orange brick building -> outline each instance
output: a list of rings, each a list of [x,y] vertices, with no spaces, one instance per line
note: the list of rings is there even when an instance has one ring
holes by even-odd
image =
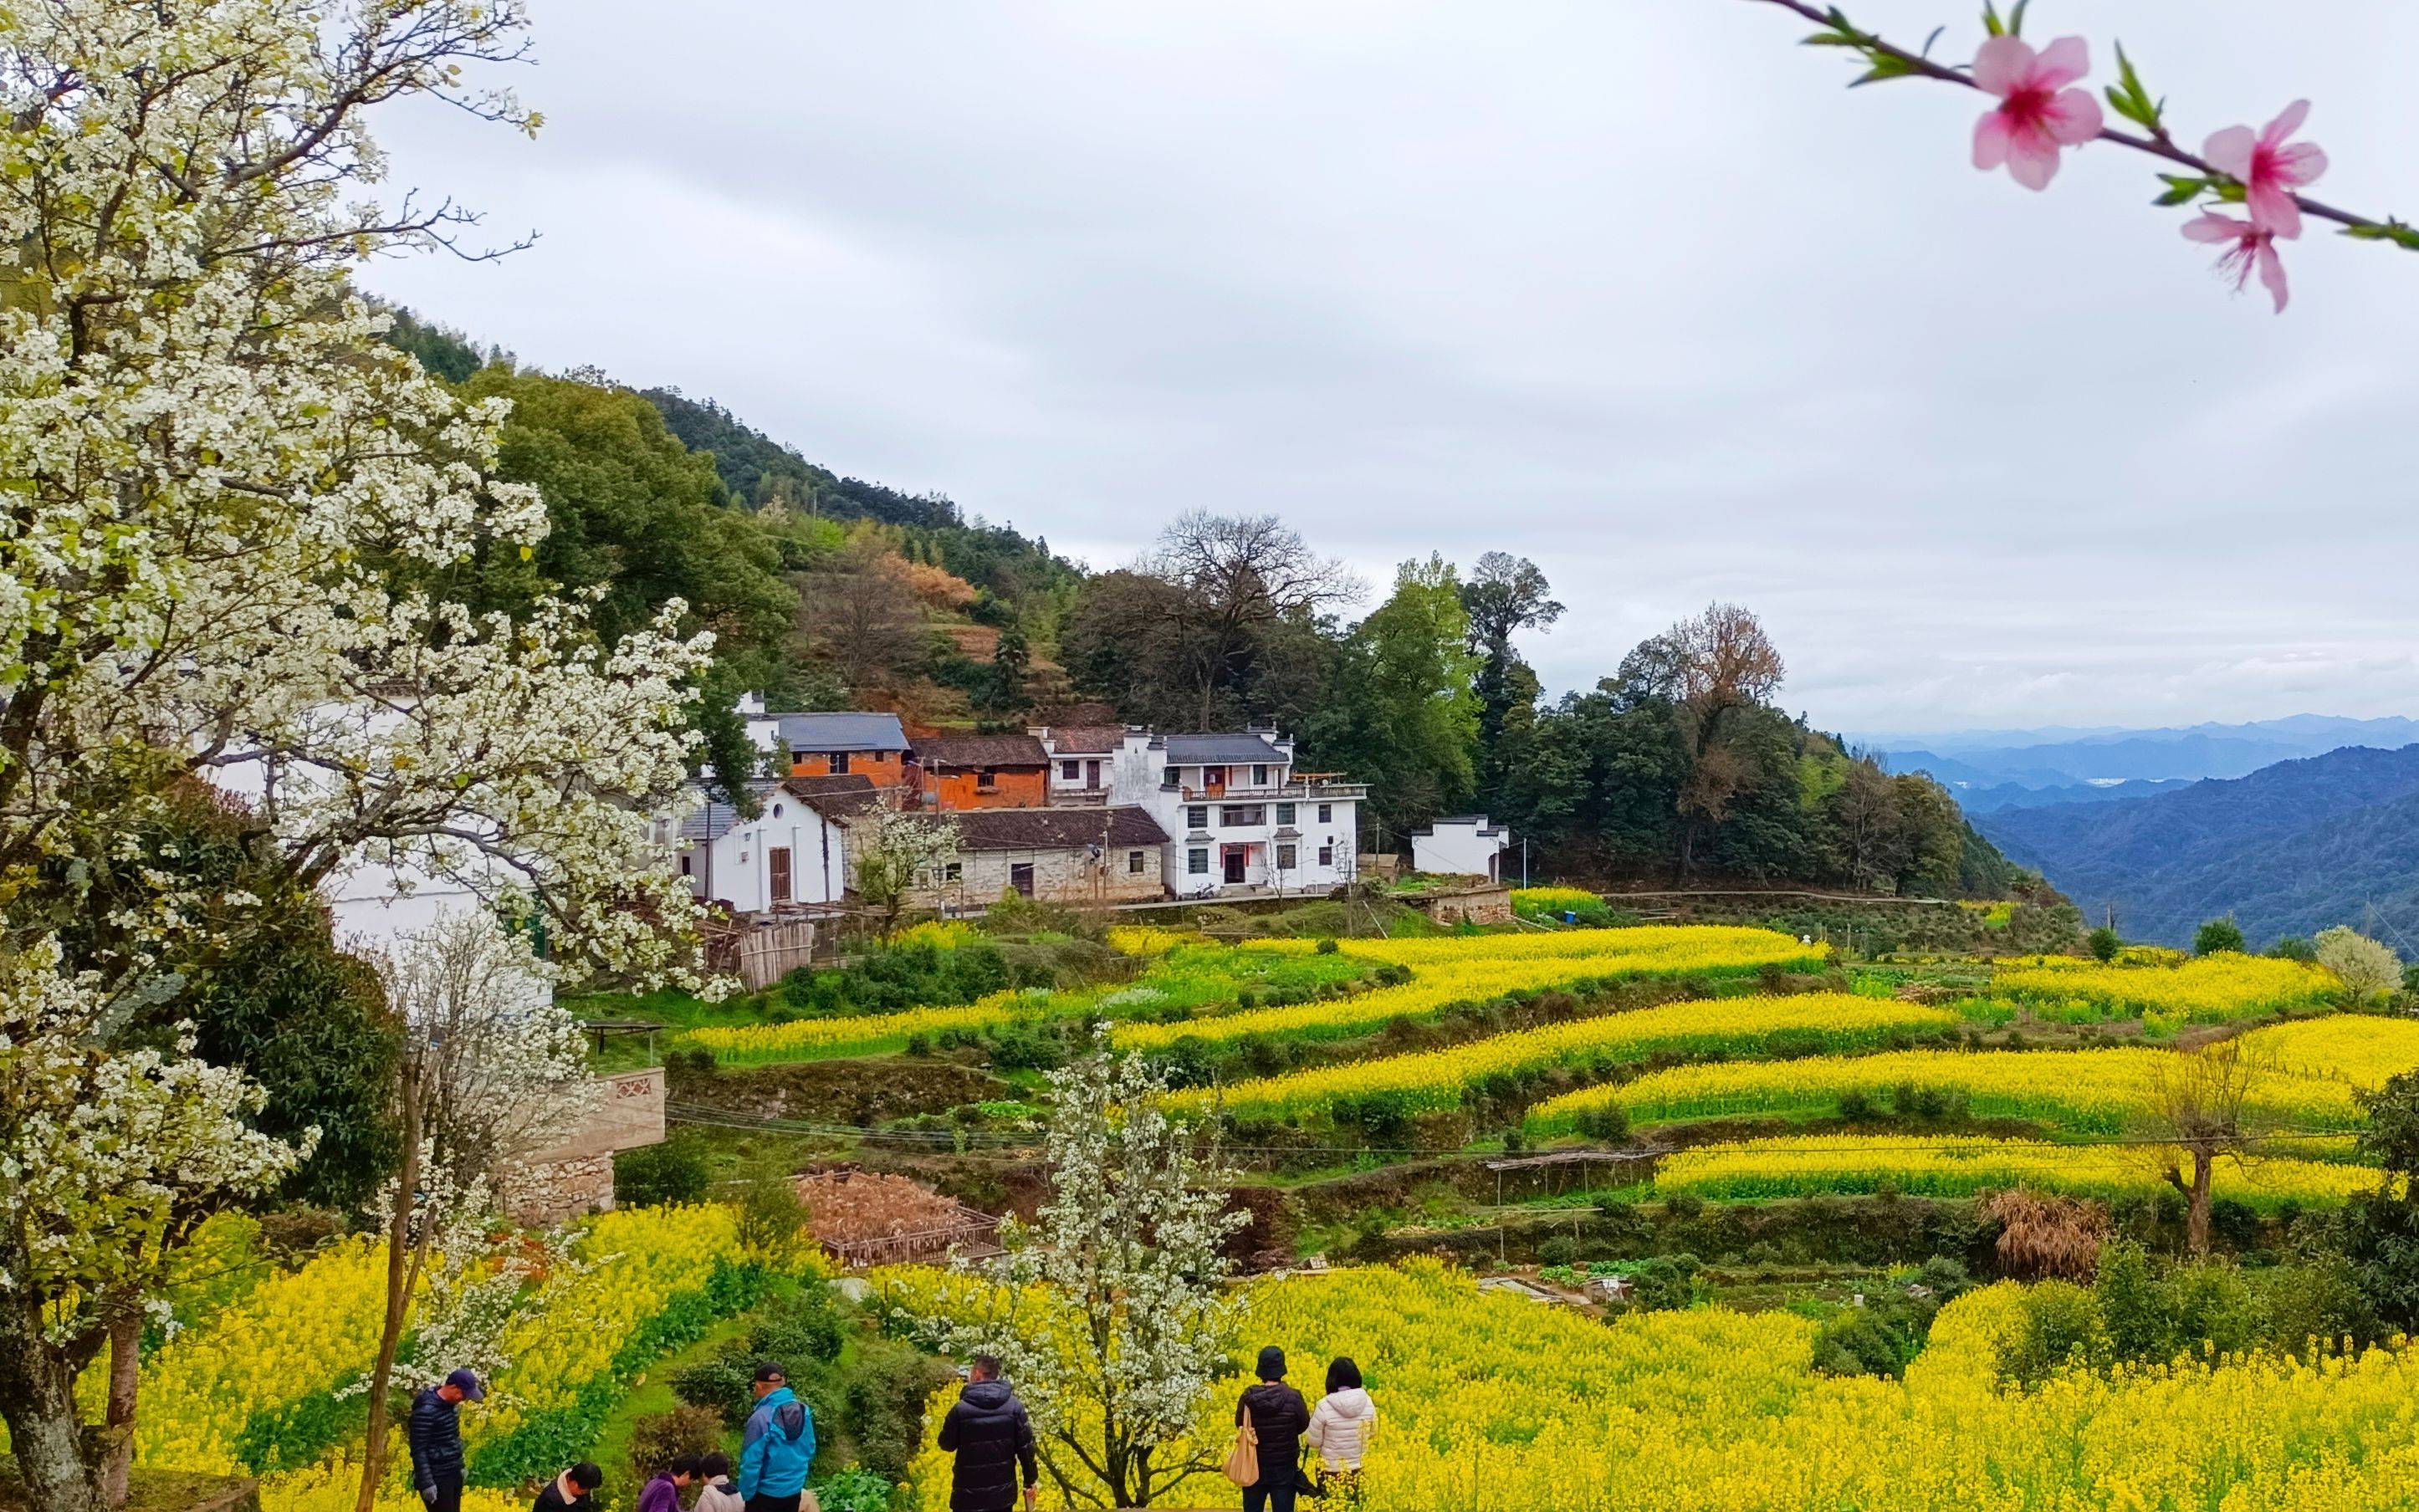
[[[1048,806],[1048,755],[1039,740],[1027,733],[920,736],[914,740],[908,763],[925,805],[937,810],[955,811],[998,809],[1037,809]]]
[[[897,715],[876,712],[825,712],[770,715],[781,742],[789,753],[793,777],[863,776],[882,790],[910,784],[909,743]]]

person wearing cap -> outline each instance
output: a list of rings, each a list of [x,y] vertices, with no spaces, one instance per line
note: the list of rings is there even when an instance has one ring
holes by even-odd
[[[1238,1427],[1248,1421],[1256,1433],[1260,1479],[1241,1490],[1244,1512],[1295,1512],[1300,1441],[1311,1419],[1307,1405],[1299,1391],[1285,1383],[1287,1363],[1281,1348],[1271,1345],[1259,1351],[1256,1371],[1259,1382],[1242,1392],[1235,1415]]]
[[[533,1503],[532,1512],[593,1512],[593,1494],[601,1486],[604,1477],[601,1469],[595,1463],[583,1461],[568,1467],[542,1489]]]
[[[424,1388],[415,1399],[408,1424],[408,1442],[415,1489],[431,1512],[459,1512],[465,1478],[465,1460],[457,1407],[462,1400],[481,1401],[485,1392],[475,1371],[458,1367],[435,1386]]]
[[[769,1362],[759,1365],[752,1380],[757,1404],[744,1429],[738,1489],[747,1512],[798,1512],[801,1497],[817,1447],[811,1411],[790,1390],[782,1368]]]

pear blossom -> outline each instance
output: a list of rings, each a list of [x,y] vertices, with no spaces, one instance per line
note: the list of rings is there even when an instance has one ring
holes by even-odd
[[[2102,107],[2088,90],[2067,87],[2088,72],[2088,47],[2081,37],[2061,37],[2038,53],[2018,36],[2005,35],[1987,38],[1978,52],[1972,73],[1975,85],[2002,100],[1977,122],[1974,142],[1974,165],[1987,171],[2005,164],[2017,183],[2037,191],[2045,188],[2058,168],[2061,148],[2093,140],[2103,129]]]
[[[2205,212],[2183,224],[2182,233],[2188,239],[2204,243],[2228,243],[2217,263],[2220,273],[2232,275],[2238,291],[2244,286],[2256,267],[2264,286],[2273,298],[2274,310],[2280,314],[2287,305],[2288,294],[2287,277],[2274,245],[2274,234],[2254,223],[2213,212]]]
[[[2295,100],[2257,133],[2247,124],[2230,127],[2211,134],[2204,144],[2203,156],[2210,164],[2242,183],[2252,224],[2275,237],[2289,239],[2301,235],[2302,215],[2293,192],[2317,180],[2329,165],[2325,152],[2315,144],[2288,141],[2305,120],[2311,102]]]

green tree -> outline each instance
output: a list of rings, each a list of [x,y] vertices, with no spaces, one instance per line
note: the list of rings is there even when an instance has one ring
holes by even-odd
[[[2240,927],[2230,917],[2206,920],[2196,932],[2193,948],[2195,954],[2204,956],[2223,951],[2242,951],[2245,948],[2245,938]]]
[[[1564,613],[1564,606],[1550,597],[1547,577],[1533,562],[1498,551],[1480,556],[1471,577],[1458,590],[1468,617],[1471,650],[1481,658],[1474,682],[1478,703],[1478,791],[1484,810],[1500,815],[1507,811],[1505,777],[1520,759],[1534,727],[1534,704],[1541,689],[1536,675],[1512,646],[1511,637],[1520,629],[1548,627]]]
[[[1479,660],[1468,648],[1469,624],[1455,567],[1433,554],[1427,561],[1402,563],[1391,596],[1355,628],[1343,648],[1331,707],[1314,726],[1321,762],[1333,762],[1371,783],[1371,806],[1383,830],[1401,835],[1471,795],[1477,780],[1478,705],[1472,683]]]
[[[2331,1231],[2334,1245],[2351,1268],[2356,1283],[2385,1325],[2403,1332],[2419,1332],[2419,1072],[2406,1072],[2390,1079],[2377,1091],[2358,1094],[2368,1119],[2357,1140],[2363,1158],[2383,1169],[2386,1179],[2366,1194],[2350,1199],[2337,1216]]]
[[[2114,928],[2104,925],[2091,930],[2087,941],[2089,951],[2095,960],[2104,963],[2113,962],[2123,948],[2121,938]]]

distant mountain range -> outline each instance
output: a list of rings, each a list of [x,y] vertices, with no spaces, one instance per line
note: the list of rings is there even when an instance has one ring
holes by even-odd
[[[2250,723],[2148,730],[1973,732],[1886,746],[1879,757],[1891,771],[1925,771],[1964,796],[1993,788],[2049,789],[2242,777],[2267,766],[2357,745],[2392,749],[2419,741],[2419,720],[2396,717],[2372,719],[2303,715]]]
[[[2190,786],[2193,779],[2134,779],[2102,783],[2079,783],[2037,787],[2012,782],[1978,786],[1951,786],[1955,798],[1969,816],[2013,809],[2045,807],[2063,804],[2093,804],[2154,795]]]
[[[2231,913],[2256,947],[2337,924],[2374,924],[2376,933],[2409,955],[2419,937],[2419,743],[2392,749],[2353,747],[2276,763],[2240,778],[2205,779],[2130,802],[2086,801],[1973,812],[1973,824],[2012,860],[2040,871],[2097,922],[2112,905],[2127,937],[2184,946],[2200,921]]]

